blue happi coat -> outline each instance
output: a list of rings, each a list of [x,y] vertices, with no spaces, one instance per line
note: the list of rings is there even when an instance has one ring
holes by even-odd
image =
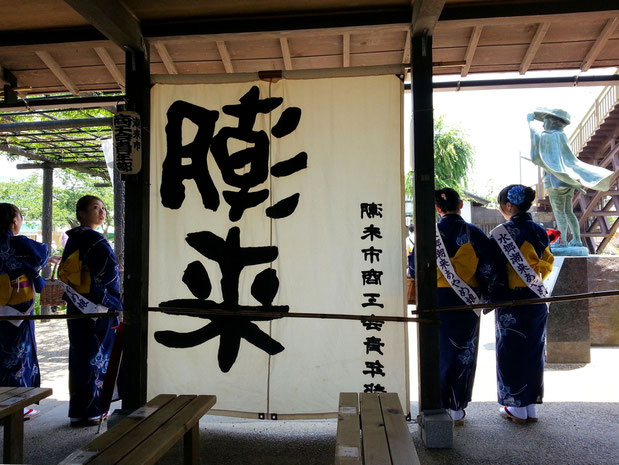
[[[95,418],[104,413],[100,401],[102,388],[115,337],[115,329],[119,322],[117,317],[110,318],[82,319],[67,320],[70,346],[69,351],[69,389],[70,393],[69,416],[73,419]],[[88,227],[77,227],[67,232],[68,238],[59,270],[59,278],[76,290],[79,294],[95,304],[102,305],[108,308],[108,313],[122,310],[120,295],[120,279],[117,261],[108,241],[99,233]],[[67,302],[68,314],[82,313],[65,293],[64,298]]]
[[[443,408],[458,410],[465,408],[471,399],[476,366],[479,336],[479,318],[474,311],[439,312],[440,325],[439,329],[441,400]],[[480,229],[464,220],[459,214],[448,214],[443,216],[438,224],[438,228],[455,271],[459,278],[463,280],[484,300],[487,293],[487,282],[492,272],[490,250],[490,241]],[[438,308],[465,304],[437,267],[437,294]]]
[[[24,236],[15,236],[11,231],[2,231],[0,235],[0,315],[13,315],[15,310],[28,315],[33,307],[36,292],[40,292],[45,285],[45,280],[39,275],[40,269],[46,265],[48,257],[48,247]],[[23,320],[18,324],[14,321],[0,321],[0,386],[21,387],[40,387],[40,375],[37,357],[34,324],[34,320]]]
[[[544,350],[548,309],[545,303],[522,306],[497,308],[495,312],[498,402],[504,406],[521,407],[542,402],[543,394],[543,382]],[[546,231],[533,221],[530,214],[523,212],[511,217],[509,221],[503,224],[526,260],[536,273],[544,278],[550,273],[554,259],[549,248],[549,241]],[[537,294],[530,290],[514,270],[492,237],[495,261],[494,267],[496,272],[490,284],[492,301],[531,299],[538,298]]]

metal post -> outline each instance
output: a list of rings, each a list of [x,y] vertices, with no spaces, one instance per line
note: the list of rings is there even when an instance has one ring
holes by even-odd
[[[432,37],[424,34],[411,37],[412,95],[412,116],[414,187],[414,212],[416,237],[415,260],[417,295],[417,310],[435,308],[437,282],[435,240],[435,226],[436,216],[434,204],[434,155],[432,63]],[[418,329],[419,385],[419,421],[422,439],[427,447],[451,447],[453,433],[451,420],[441,407],[440,393],[439,342],[438,324],[419,324]],[[438,315],[430,313],[427,318],[438,323]]]
[[[149,171],[150,107],[150,84],[149,61],[145,53],[131,50],[126,52],[126,83],[127,109],[140,113],[142,128],[142,167],[140,172],[134,175],[127,175],[125,182],[125,201],[126,211],[131,213],[126,216],[125,229],[126,246],[124,284],[124,334],[122,375],[124,379],[123,409],[134,409],[146,403],[147,381],[147,353],[149,242]]]
[[[48,245],[51,255],[52,235],[53,226],[52,222],[53,204],[53,168],[48,166],[44,166],[43,171],[43,196],[42,203],[42,242]],[[41,315],[50,315],[50,306],[41,306]],[[51,267],[47,267],[42,270],[42,276],[48,278],[51,273]],[[47,322],[50,320],[40,320],[43,322]]]

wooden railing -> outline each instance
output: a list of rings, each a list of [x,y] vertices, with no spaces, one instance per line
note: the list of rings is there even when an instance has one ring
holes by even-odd
[[[619,101],[618,85],[612,85],[604,88],[600,94],[573,133],[569,140],[572,152],[577,156],[591,137],[594,134],[611,111]],[[618,70],[615,74],[619,74]]]

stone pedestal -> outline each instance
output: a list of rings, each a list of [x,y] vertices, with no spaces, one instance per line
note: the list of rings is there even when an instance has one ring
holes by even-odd
[[[589,318],[592,346],[619,346],[619,295],[610,297],[591,299],[589,303]],[[595,292],[619,289],[619,256],[614,255],[593,255],[588,258],[588,274],[589,292]]]
[[[422,411],[418,417],[418,422],[421,439],[427,448],[453,448],[453,420],[444,408],[435,410]]]
[[[560,302],[550,303],[547,330],[546,359],[548,363],[587,363],[591,361],[590,352],[589,300],[577,300],[579,301]],[[565,257],[552,293],[553,296],[582,293],[589,292],[587,257]]]

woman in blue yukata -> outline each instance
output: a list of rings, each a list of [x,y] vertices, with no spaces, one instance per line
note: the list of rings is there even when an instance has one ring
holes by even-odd
[[[34,307],[35,292],[40,292],[45,285],[45,280],[38,274],[48,261],[48,246],[19,235],[23,220],[20,210],[14,205],[0,202],[0,315],[9,316],[24,314],[31,315]],[[34,327],[34,320],[8,320],[0,322],[0,386],[11,387],[40,387],[40,375],[37,357]],[[40,414],[37,410],[27,407],[24,411],[24,419],[28,419]]]
[[[501,416],[517,423],[537,422],[536,404],[542,403],[545,335],[548,310],[545,303],[510,307],[498,307],[495,312],[498,398]],[[528,211],[535,197],[535,190],[521,185],[510,185],[503,189],[498,196],[499,210],[507,221],[491,232],[491,239],[494,250],[496,275],[490,286],[492,301],[531,299],[539,298],[546,294],[542,281],[551,272],[554,259],[549,248],[549,240],[545,229],[533,221]]]
[[[465,221],[460,215],[463,203],[458,193],[449,187],[435,191],[435,203],[437,212],[442,216],[437,226],[441,241],[437,235],[437,299],[438,307],[456,306],[466,304],[479,303],[487,294],[487,281],[492,272],[491,248],[489,239],[479,228]],[[472,310],[465,311],[451,311],[439,313],[440,324],[439,329],[441,401],[443,408],[449,409],[449,413],[457,426],[464,424],[465,409],[471,399],[477,359],[479,335],[479,313]]]
[[[106,207],[98,197],[88,195],[79,199],[76,206],[76,213],[80,226],[67,231],[68,237],[58,274],[58,278],[70,286],[64,296],[68,314],[116,312],[122,310],[120,295],[120,279],[117,261],[111,246],[101,233],[94,230],[106,220]],[[70,393],[69,414],[72,426],[88,426],[98,424],[106,415],[100,403],[102,388],[115,337],[115,328],[119,323],[118,317],[68,319],[69,346],[69,389]]]

